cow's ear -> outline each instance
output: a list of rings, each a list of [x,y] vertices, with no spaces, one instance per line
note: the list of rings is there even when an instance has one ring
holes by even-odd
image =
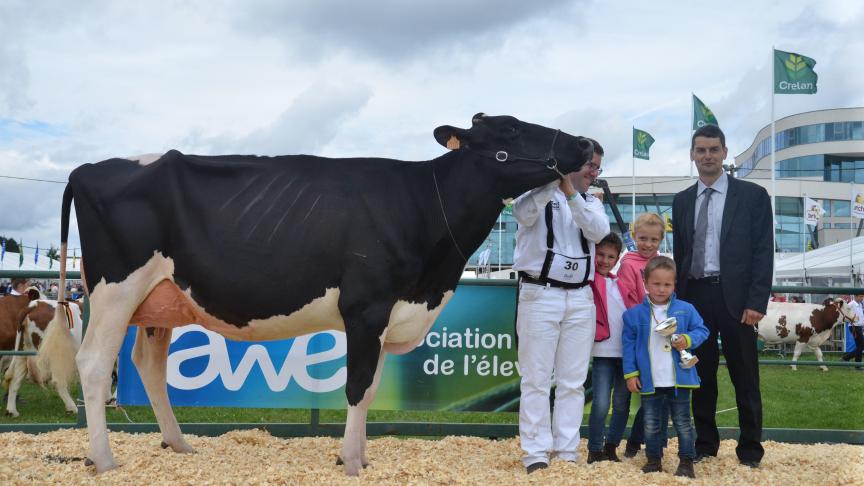
[[[467,143],[467,132],[468,131],[447,125],[446,125],[435,128],[433,134],[437,142],[449,150],[457,150]]]
[[[34,300],[38,300],[40,297],[39,291],[35,289],[32,288],[27,291],[27,293],[29,300],[33,301]]]
[[[831,298],[827,298],[822,302],[823,306],[826,306],[834,304],[834,300]]]

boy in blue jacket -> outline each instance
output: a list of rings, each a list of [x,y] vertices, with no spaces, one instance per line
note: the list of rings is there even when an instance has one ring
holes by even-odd
[[[641,393],[644,421],[647,464],[641,469],[644,473],[661,472],[662,444],[664,438],[660,428],[665,428],[670,411],[679,442],[679,465],[674,475],[695,478],[693,460],[695,456],[695,431],[692,425],[690,410],[691,389],[699,387],[700,381],[695,367],[684,369],[681,364],[679,351],[697,347],[707,338],[709,333],[697,311],[691,304],[676,299],[674,294],[676,270],[675,262],[668,257],[658,256],[651,259],[645,267],[644,274],[647,296],[643,303],[624,312],[623,347],[623,370],[629,391]],[[654,330],[655,326],[669,316],[677,319],[676,339],[670,344],[669,339]]]

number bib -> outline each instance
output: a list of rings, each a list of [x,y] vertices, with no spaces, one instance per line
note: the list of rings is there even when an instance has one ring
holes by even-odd
[[[551,258],[548,269],[548,278],[560,282],[571,284],[580,284],[587,281],[590,269],[589,265],[590,257],[571,257],[548,250],[547,253],[547,260]]]

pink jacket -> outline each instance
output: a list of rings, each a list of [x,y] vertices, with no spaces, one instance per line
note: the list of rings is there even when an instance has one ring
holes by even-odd
[[[637,252],[628,252],[623,256],[618,272],[618,277],[623,287],[627,289],[627,294],[622,289],[622,296],[624,300],[625,307],[631,308],[642,303],[647,295],[644,285],[643,271],[650,259],[657,255],[656,251],[652,256],[646,258]]]
[[[598,273],[595,273],[595,278],[590,283],[594,299],[596,310],[596,328],[594,342],[604,341],[610,337],[610,332],[608,316],[608,310],[605,278]],[[611,272],[607,275],[615,280],[622,297],[626,295],[627,290],[622,284],[622,280]]]

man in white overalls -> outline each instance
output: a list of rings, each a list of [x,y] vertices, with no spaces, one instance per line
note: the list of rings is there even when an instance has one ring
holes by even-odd
[[[599,175],[603,148],[594,140],[594,158],[579,170],[547,185],[522,195],[514,203],[513,214],[519,225],[514,256],[514,268],[520,276],[517,318],[518,357],[521,370],[520,437],[524,464],[528,473],[547,467],[552,457],[574,462],[578,459],[579,433],[584,407],[584,388],[595,331],[595,308],[589,282],[593,279],[595,244],[610,232],[609,221],[600,200],[587,193],[590,185]],[[554,413],[550,413],[549,398],[554,373],[556,387]]]

